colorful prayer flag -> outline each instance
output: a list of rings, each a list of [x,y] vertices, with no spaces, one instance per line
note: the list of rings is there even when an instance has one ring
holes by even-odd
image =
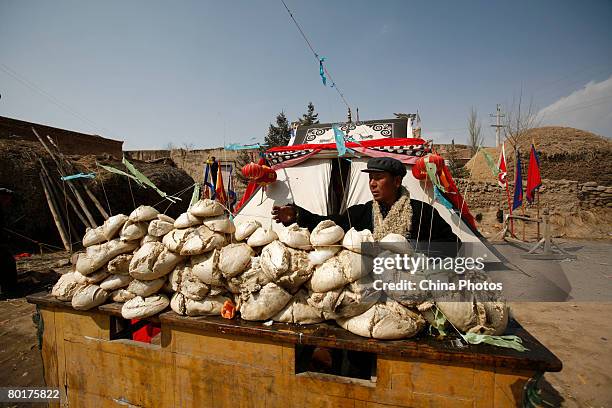
[[[434,185],[434,199],[439,202],[446,208],[452,211],[454,210],[452,203],[450,203],[442,193],[438,187]]]
[[[334,136],[337,150],[339,156],[344,156],[347,150],[345,143],[344,137],[344,133],[335,125],[333,125]]]
[[[324,86],[326,86],[326,83],[327,79],[325,75],[323,64],[324,60],[325,62],[325,57],[321,57],[319,60],[320,68],[320,75]]]
[[[194,185],[194,189],[192,195],[192,197],[190,201],[189,208],[191,208],[200,198],[200,185],[199,183],[195,183]]]
[[[494,176],[497,178],[500,173],[500,169],[495,165],[494,160],[486,150],[487,149],[483,149],[479,151],[481,151],[486,161]]]

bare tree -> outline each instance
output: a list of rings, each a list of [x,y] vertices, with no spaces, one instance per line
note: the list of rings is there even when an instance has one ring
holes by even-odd
[[[470,148],[472,156],[475,155],[478,149],[482,143],[483,139],[481,131],[481,124],[478,119],[477,110],[472,106],[468,118],[468,130],[469,134],[468,139],[468,145]]]
[[[503,128],[505,140],[509,142],[512,148],[517,149],[519,145],[520,136],[527,131],[539,125],[537,115],[537,109],[531,98],[527,107],[522,99],[522,88],[517,102],[514,98],[511,108],[506,113],[504,119]]]

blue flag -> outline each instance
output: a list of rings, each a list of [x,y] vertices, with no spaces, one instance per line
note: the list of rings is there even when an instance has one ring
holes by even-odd
[[[520,155],[519,151],[517,149],[516,160],[515,174],[514,187],[513,210],[514,210],[522,206],[523,197],[522,174],[521,166]]]
[[[332,126],[334,132],[334,136],[337,150],[339,156],[344,156],[347,150],[345,143],[344,137],[344,133],[335,125]]]
[[[325,61],[325,57],[321,57],[319,60],[320,68],[320,75],[324,86],[326,86],[326,81],[327,81],[324,70],[323,63]]]
[[[211,165],[210,163],[206,163],[204,177],[203,186],[204,184],[204,198],[206,198],[215,199],[216,193],[215,187],[214,184],[208,179],[212,179],[211,169]]]
[[[454,208],[452,204],[444,196],[440,190],[435,184],[434,186],[434,199],[439,202],[446,208],[452,211]]]
[[[228,193],[229,203],[228,207],[232,213],[234,211],[234,207],[237,201],[237,195],[234,188],[233,175],[233,166],[230,166],[229,176],[228,187]]]
[[[355,151],[351,149],[346,147],[345,140],[345,136],[343,132],[334,124],[332,127],[334,132],[334,137],[339,158],[340,157],[344,156],[347,152],[351,154],[355,155]]]
[[[259,143],[245,144],[241,144],[233,143],[231,144],[225,145],[224,149],[234,151],[241,150],[254,149],[258,149],[262,147]]]

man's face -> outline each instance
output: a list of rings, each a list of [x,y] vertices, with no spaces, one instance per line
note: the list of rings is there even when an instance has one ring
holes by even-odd
[[[397,197],[397,191],[401,184],[401,177],[395,176],[388,172],[371,172],[369,175],[369,187],[373,197],[377,202],[391,203],[395,201]]]

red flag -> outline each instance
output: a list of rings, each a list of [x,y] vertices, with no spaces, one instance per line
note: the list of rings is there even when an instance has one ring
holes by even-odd
[[[448,182],[448,186],[447,190],[451,193],[447,194],[448,200],[453,204],[455,208],[459,209],[461,216],[468,225],[473,228],[474,232],[478,230],[475,219],[472,215],[466,202],[461,194],[457,188],[449,169],[446,165],[442,165],[442,173]]]
[[[526,198],[529,203],[533,203],[535,196],[535,192],[541,185],[541,178],[539,164],[539,159],[534,145],[532,143],[530,154],[528,169]]]
[[[221,167],[220,165],[219,168],[217,172],[216,190],[216,200],[220,202],[221,204],[226,205],[227,201],[227,197],[223,182]]]
[[[498,184],[502,187],[503,187],[507,186],[507,182],[506,178],[507,174],[507,169],[505,153],[505,144],[502,144],[502,148],[500,154],[498,165],[499,172],[498,177]]]

